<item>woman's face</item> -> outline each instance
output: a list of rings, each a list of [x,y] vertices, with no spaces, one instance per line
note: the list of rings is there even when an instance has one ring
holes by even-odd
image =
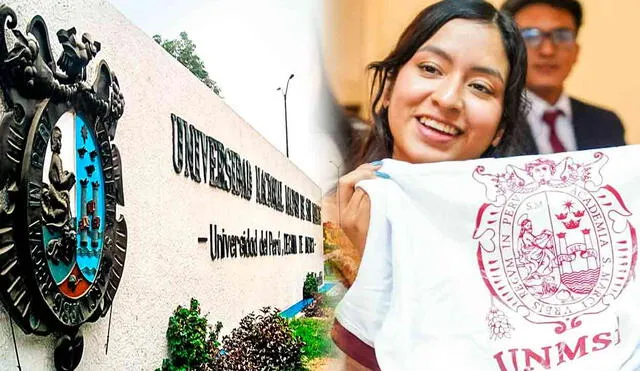
[[[393,158],[414,163],[421,163],[478,158],[490,145],[499,143],[498,126],[502,116],[504,91],[509,71],[509,65],[499,30],[493,25],[460,19],[455,19],[448,22],[427,41],[399,71],[387,97],[389,125],[394,139]]]

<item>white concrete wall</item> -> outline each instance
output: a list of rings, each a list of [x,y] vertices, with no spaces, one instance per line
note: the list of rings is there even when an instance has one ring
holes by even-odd
[[[169,316],[178,304],[187,305],[191,297],[197,297],[211,322],[222,321],[227,332],[246,314],[268,304],[283,309],[301,299],[303,282],[307,271],[322,271],[322,231],[320,226],[288,216],[255,202],[255,169],[252,200],[248,201],[204,184],[199,184],[174,172],[172,161],[172,131],[170,114],[174,113],[245,158],[320,205],[321,197],[320,189],[207,88],[152,40],[103,0],[10,0],[4,2],[18,12],[18,29],[23,30],[34,15],[41,14],[47,23],[56,59],[61,49],[54,35],[58,29],[75,27],[80,34],[88,32],[103,46],[91,65],[89,81],[93,81],[94,69],[98,60],[105,60],[117,74],[126,102],[125,112],[119,123],[115,141],[122,156],[126,207],[119,207],[118,212],[126,216],[128,228],[128,246],[124,274],[114,303],[108,355],[105,355],[108,317],[82,327],[86,347],[79,370],[147,370],[159,367],[166,354],[166,329]],[[317,243],[315,254],[210,261],[208,244],[198,244],[197,237],[208,236],[210,223],[224,227],[228,233],[241,234],[243,229],[264,229],[314,237]],[[53,370],[54,337],[26,336],[15,326],[20,359],[24,370]],[[16,365],[8,315],[0,307],[0,369],[13,369]]]

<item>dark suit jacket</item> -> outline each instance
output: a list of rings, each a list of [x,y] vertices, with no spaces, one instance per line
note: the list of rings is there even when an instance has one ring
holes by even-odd
[[[620,119],[614,112],[591,105],[570,97],[572,113],[572,122],[576,139],[577,150],[583,150],[624,145],[624,129]],[[535,141],[532,135],[530,127],[527,124],[527,128],[524,140],[524,150],[525,154],[539,154]]]

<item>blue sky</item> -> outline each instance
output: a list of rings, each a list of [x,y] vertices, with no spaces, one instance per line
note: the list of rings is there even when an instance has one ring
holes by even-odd
[[[166,39],[176,39],[181,31],[186,31],[197,47],[196,52],[203,60],[211,78],[217,81],[222,90],[224,101],[277,148],[285,153],[284,111],[282,94],[275,90],[280,86],[284,87],[290,74],[295,74],[289,85],[289,92],[287,98],[290,159],[318,183],[323,183],[327,172],[335,173],[328,161],[329,157],[320,159],[310,154],[310,145],[316,144],[322,118],[318,108],[322,83],[322,56],[320,51],[322,16],[322,1],[312,0],[183,0],[179,2],[174,0],[108,0],[128,18],[150,36],[159,34]]]

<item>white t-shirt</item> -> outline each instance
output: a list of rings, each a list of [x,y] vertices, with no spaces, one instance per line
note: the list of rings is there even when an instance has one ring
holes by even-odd
[[[640,156],[640,146],[628,146],[598,151],[585,151],[551,155],[414,165],[385,159],[382,170],[392,178],[361,182],[360,186],[368,193],[372,203],[371,218],[364,256],[355,282],[337,308],[336,317],[345,328],[374,348],[381,370],[633,370],[640,369],[640,352],[633,353],[640,342],[640,286],[635,279],[637,251],[636,226],[640,226],[640,165],[627,160]]]

